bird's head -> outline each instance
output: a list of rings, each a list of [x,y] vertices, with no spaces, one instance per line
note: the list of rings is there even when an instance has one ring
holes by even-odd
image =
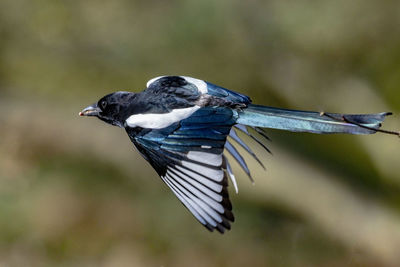
[[[79,114],[81,116],[94,116],[112,125],[118,126],[124,128],[124,123],[128,115],[129,104],[130,104],[135,96],[135,94],[130,92],[124,92],[120,91],[120,92],[111,93],[103,97],[97,102],[89,106],[82,110]]]

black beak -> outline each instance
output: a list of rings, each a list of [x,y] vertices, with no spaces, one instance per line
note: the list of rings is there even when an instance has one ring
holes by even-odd
[[[97,108],[97,104],[92,104],[94,105],[89,106],[82,110],[79,114],[79,116],[98,116],[101,111],[101,110],[98,106]]]

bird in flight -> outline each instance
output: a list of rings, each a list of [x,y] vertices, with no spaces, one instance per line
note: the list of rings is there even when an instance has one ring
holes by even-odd
[[[152,166],[164,182],[196,219],[210,231],[216,230],[222,233],[230,229],[234,218],[227,188],[229,177],[237,193],[237,184],[230,164],[226,156],[226,152],[232,156],[251,179],[250,171],[244,159],[237,149],[239,145],[263,166],[263,165],[248,145],[239,137],[238,132],[242,132],[254,140],[270,153],[264,142],[269,139],[262,128],[269,128],[299,132],[306,132],[322,134],[338,133],[357,134],[372,134],[378,132],[400,135],[400,133],[380,129],[381,124],[389,112],[357,115],[290,110],[252,104],[249,97],[202,80],[184,76],[160,76],[148,81],[145,91],[137,93],[119,91],[106,95],[96,103],[83,109],[78,115],[83,116],[94,116],[108,123],[125,129],[130,139],[138,151]]]

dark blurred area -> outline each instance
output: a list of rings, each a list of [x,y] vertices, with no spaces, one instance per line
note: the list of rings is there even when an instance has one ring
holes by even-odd
[[[262,150],[255,150],[267,167],[266,172],[251,159],[247,158],[256,182],[254,187],[236,165],[240,194],[230,191],[236,219],[232,230],[224,235],[210,233],[191,216],[134,149],[124,131],[96,120],[78,117],[78,111],[108,93],[119,90],[142,91],[148,79],[161,75],[185,75],[203,79],[250,96],[254,103],[296,109],[349,113],[395,112],[384,124],[385,129],[400,130],[400,6],[398,1],[346,0],[257,1],[135,1],[121,0],[107,1],[1,0],[0,8],[0,266],[377,266],[395,266],[400,264],[400,144],[398,138],[381,134],[362,136],[300,134],[267,130],[273,142],[269,144],[273,157]]]

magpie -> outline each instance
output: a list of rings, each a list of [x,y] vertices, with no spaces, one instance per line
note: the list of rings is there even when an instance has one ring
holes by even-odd
[[[244,159],[237,149],[239,145],[246,151],[263,167],[262,163],[248,145],[238,136],[239,131],[253,139],[270,153],[265,143],[269,138],[262,128],[269,128],[299,132],[306,132],[322,134],[338,133],[357,134],[372,134],[378,132],[400,135],[400,133],[380,129],[382,122],[390,112],[357,115],[291,110],[252,104],[251,99],[247,96],[199,79],[183,76],[159,76],[148,81],[145,90],[139,93],[121,91],[108,94],[94,104],[87,107],[80,112],[79,116],[94,116],[105,122],[125,129],[131,141],[142,156],[150,163],[162,180],[201,224],[211,231],[216,230],[222,233],[231,228],[234,217],[228,191],[228,177],[238,193],[236,180],[225,152],[229,153],[252,180],[250,171]]]

